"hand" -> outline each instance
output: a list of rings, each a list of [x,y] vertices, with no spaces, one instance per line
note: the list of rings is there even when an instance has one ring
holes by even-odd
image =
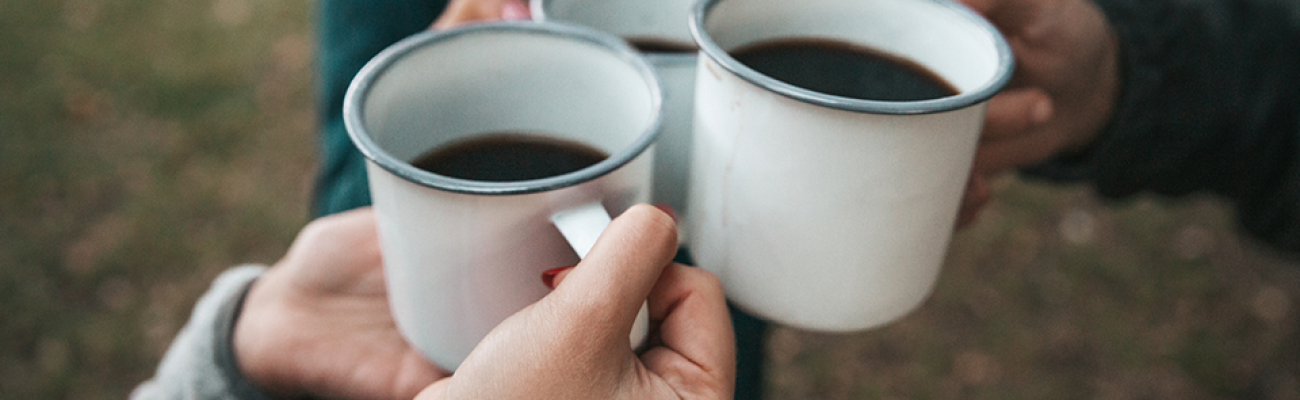
[[[554,280],[560,282],[554,292],[501,323],[476,347],[454,375],[426,388],[416,400],[481,399],[732,399],[734,389],[736,348],[720,282],[708,271],[669,263],[676,249],[676,230],[670,216],[644,204],[629,209],[606,229],[586,259]],[[647,296],[653,329],[651,346],[639,356],[632,351],[627,340],[636,315]]]
[[[363,209],[318,219],[303,229],[283,259],[258,280],[251,288],[236,326],[233,341],[240,368],[254,384],[281,398],[305,397],[368,399],[409,399],[426,386],[447,374],[424,358],[407,343],[397,330],[390,313],[372,209]]]
[[[994,23],[1009,41],[1016,58],[1016,71],[1008,88],[991,99],[958,224],[970,223],[989,198],[987,180],[1001,172],[1042,162],[1058,154],[1080,150],[1092,143],[1111,118],[1120,89],[1119,62],[1117,37],[1099,8],[1089,0],[961,0]]]
[[[527,20],[532,18],[528,4],[523,0],[451,0],[444,11],[434,23],[431,28],[437,30],[443,30],[473,22],[481,22],[499,20]]]

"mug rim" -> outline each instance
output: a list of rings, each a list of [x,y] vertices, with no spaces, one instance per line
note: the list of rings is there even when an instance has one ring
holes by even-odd
[[[738,61],[716,44],[704,27],[704,21],[713,7],[724,0],[702,0],[697,2],[691,15],[689,26],[698,48],[711,60],[742,79],[762,88],[791,99],[812,105],[853,112],[896,115],[932,114],[960,109],[986,101],[1003,89],[1010,80],[1015,64],[1010,46],[1003,35],[987,20],[972,10],[954,1],[940,0],[927,0],[931,3],[949,9],[976,26],[992,40],[997,54],[998,67],[992,78],[973,90],[942,98],[913,101],[891,101],[869,100],[832,95],[795,86],[760,73]]]
[[[555,0],[528,0],[528,4],[532,21],[541,22],[560,22],[578,25],[587,26],[587,25],[574,22],[565,21],[565,19],[556,20],[550,16],[546,10],[546,6]],[[690,54],[694,55],[698,53],[698,44],[693,35],[685,40],[671,37],[674,35],[656,35],[655,39],[660,39],[675,44],[693,48],[686,52],[668,51],[670,52],[656,51],[637,51],[643,54]],[[628,42],[643,38],[650,38],[653,36],[642,36],[627,37],[614,35]],[[693,9],[695,5],[690,8]]]
[[[351,82],[343,100],[343,114],[345,127],[354,144],[367,159],[396,176],[422,186],[456,193],[486,195],[512,195],[545,192],[581,184],[604,176],[631,162],[645,152],[657,140],[662,122],[662,95],[658,76],[646,61],[621,39],[606,33],[576,25],[554,22],[507,21],[472,24],[443,31],[424,31],[406,38],[386,48],[365,64]],[[498,182],[455,178],[422,170],[393,156],[374,141],[367,128],[363,111],[374,83],[391,67],[405,56],[424,47],[472,35],[490,34],[496,32],[525,33],[540,34],[595,45],[606,50],[635,70],[644,81],[651,99],[651,119],[643,131],[630,143],[600,162],[576,171],[538,179]]]

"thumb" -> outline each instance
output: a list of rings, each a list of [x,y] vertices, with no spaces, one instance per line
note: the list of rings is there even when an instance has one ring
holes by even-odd
[[[615,218],[601,235],[586,258],[571,270],[561,272],[555,279],[556,290],[545,298],[549,306],[566,311],[561,314],[574,323],[623,333],[621,340],[626,341],[626,336],[639,310],[657,281],[664,267],[670,263],[676,251],[676,227],[672,217],[656,208],[648,205],[636,205]],[[609,324],[599,328],[590,324]],[[611,339],[620,337],[614,334]]]

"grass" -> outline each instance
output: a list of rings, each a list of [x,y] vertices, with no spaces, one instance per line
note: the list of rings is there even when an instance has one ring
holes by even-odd
[[[197,298],[219,271],[242,262],[274,263],[305,220],[315,158],[311,2],[124,0],[0,1],[0,234],[0,397],[7,399],[116,399],[148,377]],[[997,183],[996,200],[977,224],[957,235],[935,292],[919,310],[886,328],[837,336],[777,328],[770,340],[769,388],[773,399],[951,399],[1300,398],[1300,312],[1300,273],[1295,261],[1267,253],[1235,233],[1229,208],[1210,198],[1099,201],[1086,188],[1039,185],[1008,178]]]
[[[133,386],[150,375],[165,347],[185,320],[195,299],[221,269],[240,262],[274,262],[307,216],[306,202],[314,158],[311,76],[310,2],[297,1],[272,4],[235,0],[196,2],[118,0],[46,2],[25,0],[0,3],[0,112],[0,210],[0,322],[0,392],[6,398],[124,398]]]

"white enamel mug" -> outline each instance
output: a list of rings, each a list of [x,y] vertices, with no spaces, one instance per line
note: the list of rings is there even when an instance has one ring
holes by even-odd
[[[414,347],[439,366],[453,371],[497,323],[549,293],[540,278],[544,270],[576,264],[612,215],[649,199],[652,175],[652,146],[658,131],[661,96],[654,72],[637,53],[616,37],[586,28],[558,24],[492,23],[418,34],[385,49],[359,72],[344,99],[344,117],[350,136],[368,160],[367,169],[392,310],[400,331]],[[595,165],[570,173],[533,180],[493,182],[458,179],[415,168],[409,162],[429,150],[489,132],[538,132],[600,149],[611,156]],[[638,344],[646,331],[644,311],[629,340]]]
[[[703,0],[695,8],[690,25],[703,53],[697,75],[693,161],[686,222],[690,249],[698,265],[719,275],[729,298],[741,308],[773,321],[810,330],[843,332],[867,329],[899,318],[918,306],[930,293],[946,253],[989,98],[1008,82],[1013,68],[1011,49],[993,26],[966,7],[945,0]],[[831,38],[874,49],[917,62],[952,84],[959,94],[931,100],[900,102],[862,100],[829,95],[796,87],[761,74],[732,58],[727,52],[760,41],[792,38]]]
[[[535,20],[571,23],[586,26],[609,33],[629,41],[647,53],[670,52],[696,53],[697,48],[689,28],[689,18],[696,0],[530,0],[530,10]]]
[[[669,204],[682,219],[690,213],[686,200],[687,181],[689,174],[695,71],[699,51],[689,30],[689,17],[696,0],[531,0],[530,7],[534,20],[569,23],[591,27],[623,38],[639,49],[648,62],[654,67],[662,84],[663,101],[661,134],[655,146],[655,180],[652,196],[652,202]],[[683,231],[679,238],[684,240],[690,233]]]

